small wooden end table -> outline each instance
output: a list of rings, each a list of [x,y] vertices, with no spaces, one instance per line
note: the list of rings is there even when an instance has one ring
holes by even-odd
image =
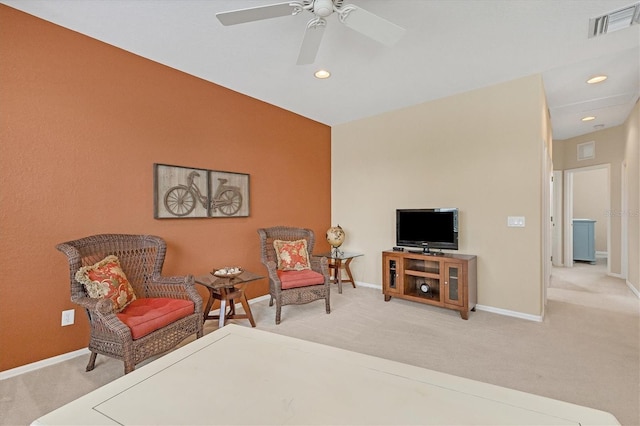
[[[355,282],[349,266],[353,259],[360,256],[363,256],[363,253],[349,252],[341,252],[337,253],[333,250],[331,251],[314,255],[317,256],[326,257],[329,261],[329,268],[333,270],[332,283],[337,283],[339,293],[342,294],[342,283],[352,283],[354,289],[356,287]],[[341,276],[341,268],[344,268],[349,278],[348,280],[343,280]]]
[[[203,322],[209,319],[215,319],[219,320],[219,328],[224,327],[226,319],[248,319],[252,327],[256,326],[244,291],[246,285],[263,277],[248,271],[244,271],[239,275],[233,278],[223,277],[217,277],[211,273],[196,277],[195,282],[207,288],[210,294],[203,316]],[[210,310],[215,300],[220,300],[220,315],[210,315]],[[239,300],[244,310],[245,314],[238,314],[235,310],[235,300]],[[227,302],[229,302],[229,312],[227,312]]]

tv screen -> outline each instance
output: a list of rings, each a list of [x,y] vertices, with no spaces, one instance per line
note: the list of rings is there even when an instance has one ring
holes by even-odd
[[[418,247],[422,247],[426,253],[432,248],[458,250],[458,208],[431,208],[429,209],[396,209],[396,246]]]

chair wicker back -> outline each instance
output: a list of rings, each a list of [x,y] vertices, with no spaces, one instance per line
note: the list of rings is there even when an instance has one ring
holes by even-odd
[[[125,374],[133,370],[136,364],[150,357],[171,349],[188,336],[195,333],[199,339],[203,333],[202,299],[195,288],[193,276],[169,277],[162,277],[162,268],[166,252],[166,243],[161,237],[149,235],[109,234],[101,234],[59,244],[55,247],[67,256],[69,267],[71,291],[71,301],[85,308],[90,322],[91,330],[89,349],[92,352],[87,371],[93,370],[97,353],[123,360],[125,365]],[[82,284],[75,279],[75,274],[81,267],[97,263],[109,255],[114,255],[118,257],[123,271],[132,286],[137,298],[170,298],[190,300],[194,302],[194,313],[136,340],[132,338],[129,328],[119,320],[109,299],[95,299],[89,298]]]
[[[315,242],[315,236],[313,231],[309,229],[278,226],[279,227],[266,228],[258,230],[260,235],[264,240],[261,245],[262,255],[262,262],[269,261],[274,261],[277,265],[277,255],[273,244],[273,240],[293,241],[305,239],[307,242],[307,249],[310,254],[313,253]]]
[[[269,278],[270,306],[276,301],[276,325],[281,322],[281,309],[283,305],[294,304],[302,304],[321,299],[325,299],[326,312],[330,314],[330,284],[328,262],[326,258],[312,255],[315,242],[315,235],[311,229],[280,226],[258,229],[261,246],[261,260],[267,269]],[[323,275],[325,279],[324,284],[293,288],[283,289],[277,270],[277,255],[273,244],[273,240],[294,241],[305,239],[310,257],[311,269]]]

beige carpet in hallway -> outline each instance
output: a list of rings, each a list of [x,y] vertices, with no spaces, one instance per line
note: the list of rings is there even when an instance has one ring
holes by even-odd
[[[398,361],[603,410],[613,413],[624,426],[640,425],[640,329],[639,302],[622,280],[606,276],[603,266],[577,264],[575,268],[555,268],[544,322],[539,323],[480,311],[472,313],[466,322],[455,312],[396,299],[385,303],[380,290],[360,287],[356,289],[346,286],[342,295],[332,290],[332,314],[326,315],[323,302],[283,307],[282,324],[274,324],[275,309],[265,300],[252,304],[252,311],[260,329]],[[0,382],[0,425],[26,424],[57,407],[122,375],[122,363],[99,355],[95,371],[84,373],[87,357],[83,356]],[[206,323],[205,332],[213,331],[217,325],[210,321]],[[249,326],[247,321],[238,320],[237,324]],[[215,386],[215,377],[207,379]]]

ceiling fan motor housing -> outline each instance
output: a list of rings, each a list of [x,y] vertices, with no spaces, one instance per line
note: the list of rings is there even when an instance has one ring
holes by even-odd
[[[333,13],[334,9],[334,5],[332,0],[315,0],[313,6],[313,13],[318,16],[323,18],[328,16]]]

